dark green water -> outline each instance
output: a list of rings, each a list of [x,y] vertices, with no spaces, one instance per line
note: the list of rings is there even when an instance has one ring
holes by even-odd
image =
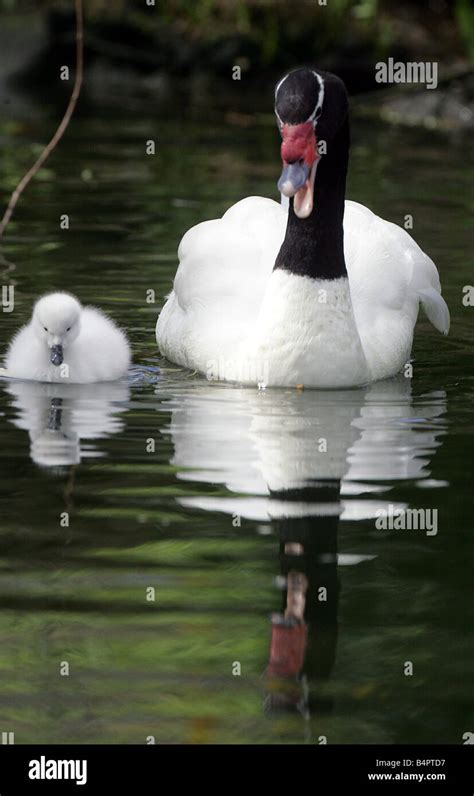
[[[418,327],[413,377],[342,393],[254,390],[213,384],[159,361],[155,343],[154,322],[175,272],[178,240],[192,224],[221,214],[233,202],[251,193],[275,196],[279,166],[277,132],[264,118],[227,120],[203,108],[171,122],[144,104],[140,113],[88,111],[75,119],[59,149],[22,200],[3,246],[2,283],[16,285],[15,312],[1,314],[0,347],[28,317],[36,295],[62,287],[105,309],[129,330],[136,366],[128,384],[70,388],[0,382],[1,529],[0,576],[0,731],[15,732],[15,742],[147,742],[261,742],[462,743],[462,734],[474,730],[472,672],[472,452],[474,444],[473,312],[462,304],[462,287],[472,282],[472,156],[467,140],[449,140],[434,133],[354,124],[349,196],[399,224],[412,213],[415,237],[437,263],[452,316],[452,334],[445,340],[421,316]],[[295,540],[305,548],[300,567],[308,579],[306,610],[308,632],[303,679],[297,684],[264,676],[269,662],[272,613],[281,611],[288,560],[279,549]],[[30,122],[6,119],[1,126],[3,200],[33,158],[32,142],[44,142],[57,117],[39,114]],[[438,532],[376,529],[374,512],[389,505],[438,510]],[[303,712],[269,710],[284,690],[296,693]],[[156,139],[157,155],[145,156],[145,141]],[[67,212],[71,229],[61,231],[58,219]],[[320,586],[327,588],[327,601],[318,599]],[[145,301],[149,290],[155,291],[156,304]],[[60,675],[63,662],[69,663],[69,676]]]

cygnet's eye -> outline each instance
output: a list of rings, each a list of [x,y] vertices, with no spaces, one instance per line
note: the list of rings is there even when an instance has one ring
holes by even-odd
[[[67,328],[66,331],[66,332],[70,331],[72,327],[71,326]]]
[[[46,332],[48,332],[48,328],[47,327],[43,327]]]

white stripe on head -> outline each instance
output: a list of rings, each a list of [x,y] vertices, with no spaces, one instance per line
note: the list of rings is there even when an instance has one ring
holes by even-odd
[[[278,91],[283,83],[288,77],[290,73],[288,73],[280,80],[275,89],[275,99],[276,101]]]
[[[275,108],[274,108],[277,119],[280,126],[281,127],[283,127],[283,122],[281,118],[276,109],[277,94],[281,86],[288,77],[290,73],[288,73],[280,80],[275,89]]]
[[[321,76],[313,70],[313,74],[317,79],[319,83],[319,91],[318,100],[314,109],[312,113],[306,121],[310,121],[316,123],[318,116],[318,111],[320,111],[322,107],[324,99],[324,82]]]

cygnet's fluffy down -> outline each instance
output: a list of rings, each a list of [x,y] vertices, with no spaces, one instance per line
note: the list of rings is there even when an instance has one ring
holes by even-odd
[[[19,330],[11,342],[6,355],[5,366],[9,377],[46,382],[75,383],[88,383],[117,380],[126,375],[130,362],[130,347],[125,333],[108,317],[96,307],[83,307],[75,297],[67,293],[59,292],[45,295],[36,302],[30,322]]]

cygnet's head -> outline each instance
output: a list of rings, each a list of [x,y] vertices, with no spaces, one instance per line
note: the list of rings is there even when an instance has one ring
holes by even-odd
[[[78,335],[80,330],[80,321],[82,309],[81,305],[75,297],[66,293],[59,292],[46,295],[37,301],[34,308],[32,322],[35,333],[40,340],[50,348],[50,357],[52,364],[58,366],[62,364],[64,357],[64,349],[72,343]]]

